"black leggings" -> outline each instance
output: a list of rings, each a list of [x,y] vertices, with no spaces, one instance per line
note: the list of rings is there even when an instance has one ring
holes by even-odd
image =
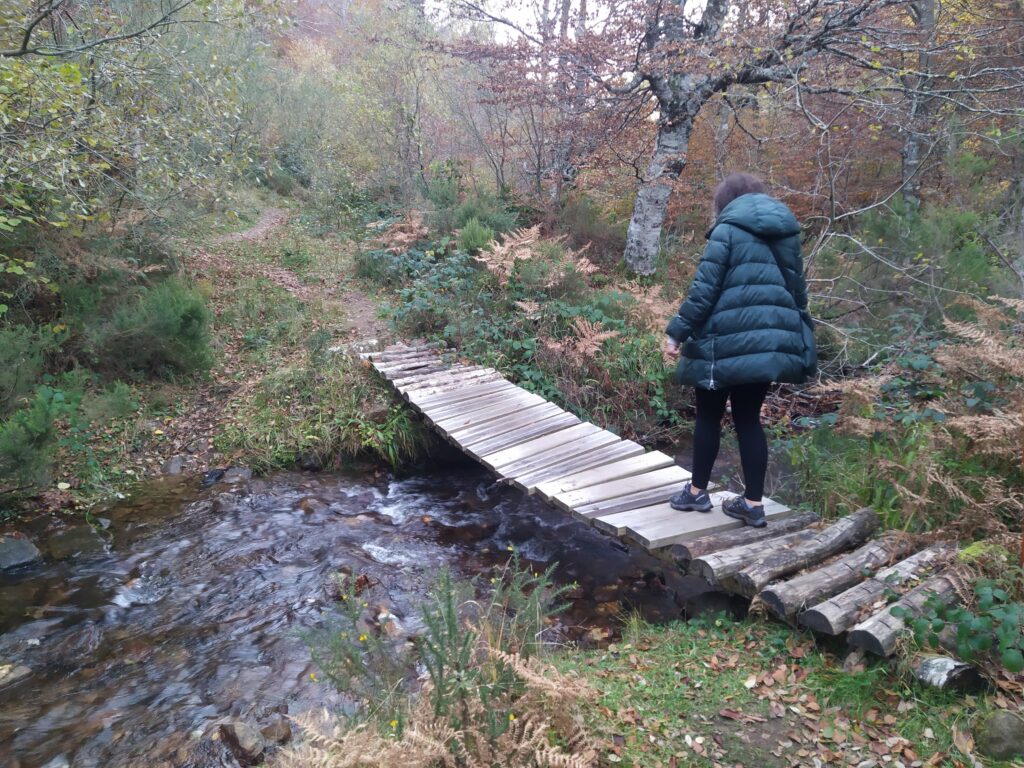
[[[745,498],[751,501],[762,501],[768,456],[767,441],[760,422],[760,410],[770,386],[766,382],[736,386],[726,389],[710,391],[696,387],[696,422],[694,435],[693,471],[692,486],[703,489],[707,488],[720,445],[721,423],[725,411],[727,398],[731,403],[733,420],[737,434],[745,486]]]

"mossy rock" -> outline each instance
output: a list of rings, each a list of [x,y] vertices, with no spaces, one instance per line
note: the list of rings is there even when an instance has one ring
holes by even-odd
[[[1011,760],[1018,757],[1024,757],[1024,714],[1008,711],[999,711],[989,716],[977,726],[975,735],[978,751],[986,757],[997,760]]]

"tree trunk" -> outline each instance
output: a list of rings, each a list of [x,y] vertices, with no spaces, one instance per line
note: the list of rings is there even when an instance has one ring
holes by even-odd
[[[865,508],[839,520],[821,531],[808,540],[778,551],[772,551],[734,575],[725,586],[751,599],[771,581],[781,576],[795,572],[819,562],[832,555],[866,541],[879,525],[878,515],[871,509]]]
[[[692,560],[705,555],[743,545],[774,538],[800,530],[819,521],[819,517],[813,513],[804,513],[774,521],[764,528],[756,529],[748,527],[738,528],[710,534],[688,542],[673,545],[666,550],[669,559],[684,571],[688,569]]]
[[[932,565],[945,560],[955,550],[950,544],[940,544],[928,548],[878,573],[873,577],[801,613],[797,618],[800,624],[816,632],[833,636],[841,634],[860,620],[861,611],[884,597],[886,592],[924,573]]]
[[[871,542],[851,553],[825,566],[764,589],[758,597],[772,613],[783,620],[792,621],[805,606],[812,605],[846,590],[864,580],[866,574],[912,552],[912,544],[906,536],[890,535]]]
[[[904,127],[906,138],[901,152],[903,192],[905,199],[915,206],[920,204],[921,166],[927,152],[928,132],[935,128],[930,118],[931,97],[929,93],[932,83],[927,76],[932,71],[932,57],[927,49],[933,44],[936,24],[936,0],[917,0],[910,5],[917,30],[923,38],[921,51],[918,55],[919,75],[904,79],[910,107]]]
[[[628,228],[624,259],[628,267],[636,273],[647,275],[655,272],[660,251],[660,238],[673,183],[685,166],[689,140],[693,127],[693,115],[684,114],[675,120],[665,120],[659,127],[655,149],[645,177],[638,190],[631,219]]]
[[[952,603],[958,597],[953,582],[947,575],[939,574],[907,593],[897,602],[887,606],[880,611],[851,629],[848,636],[848,642],[852,646],[882,657],[891,655],[896,649],[899,640],[906,627],[905,620],[892,615],[892,609],[898,606],[908,611],[911,616],[918,616],[923,612],[925,604],[932,598],[936,598],[946,604]]]

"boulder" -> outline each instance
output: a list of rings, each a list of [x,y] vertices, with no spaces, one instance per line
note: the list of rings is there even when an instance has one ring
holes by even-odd
[[[26,539],[4,536],[0,536],[0,571],[11,569],[36,563],[42,559],[41,553],[35,545]]]
[[[264,752],[266,745],[263,735],[253,726],[243,721],[236,720],[220,724],[220,736],[235,757],[243,765],[254,765],[258,763]]]
[[[975,740],[979,753],[991,759],[1008,761],[1020,757],[1024,757],[1024,717],[1021,713],[1008,711],[997,711],[982,721],[976,729]]]

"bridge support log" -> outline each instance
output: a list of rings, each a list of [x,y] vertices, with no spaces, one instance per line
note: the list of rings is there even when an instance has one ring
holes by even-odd
[[[786,548],[812,539],[816,534],[817,530],[805,529],[764,541],[757,542],[707,554],[692,560],[688,569],[690,574],[702,577],[710,584],[726,586],[730,577],[747,567],[761,557],[772,551],[780,551]]]
[[[877,513],[867,507],[841,519],[817,533],[809,539],[777,551],[770,551],[742,569],[729,579],[725,586],[751,599],[771,581],[781,576],[792,573],[819,562],[836,553],[863,543],[877,528],[880,522]]]
[[[688,542],[672,545],[665,554],[685,572],[692,561],[702,556],[736,547],[779,537],[805,528],[819,521],[819,517],[813,513],[803,513],[775,521],[763,528],[753,529],[748,527],[736,528],[707,535]]]
[[[798,623],[818,633],[836,636],[841,634],[862,619],[862,611],[882,599],[887,591],[927,574],[938,564],[945,561],[954,551],[951,545],[939,544],[928,548],[894,565],[879,572],[872,577],[841,593],[812,607],[798,615]]]
[[[931,599],[936,599],[945,604],[950,604],[958,597],[953,580],[947,575],[939,574],[913,589],[896,602],[886,607],[851,629],[848,636],[848,641],[851,646],[879,656],[890,656],[896,649],[898,641],[906,626],[904,619],[892,615],[892,609],[898,606],[908,612],[912,616],[918,616],[923,612],[925,604]]]
[[[853,587],[879,568],[887,565],[913,552],[913,545],[908,536],[889,535],[871,542],[823,567],[802,574],[787,581],[771,584],[759,593],[759,597],[771,613],[783,620],[792,622],[801,610]],[[746,571],[737,576],[742,577]]]

